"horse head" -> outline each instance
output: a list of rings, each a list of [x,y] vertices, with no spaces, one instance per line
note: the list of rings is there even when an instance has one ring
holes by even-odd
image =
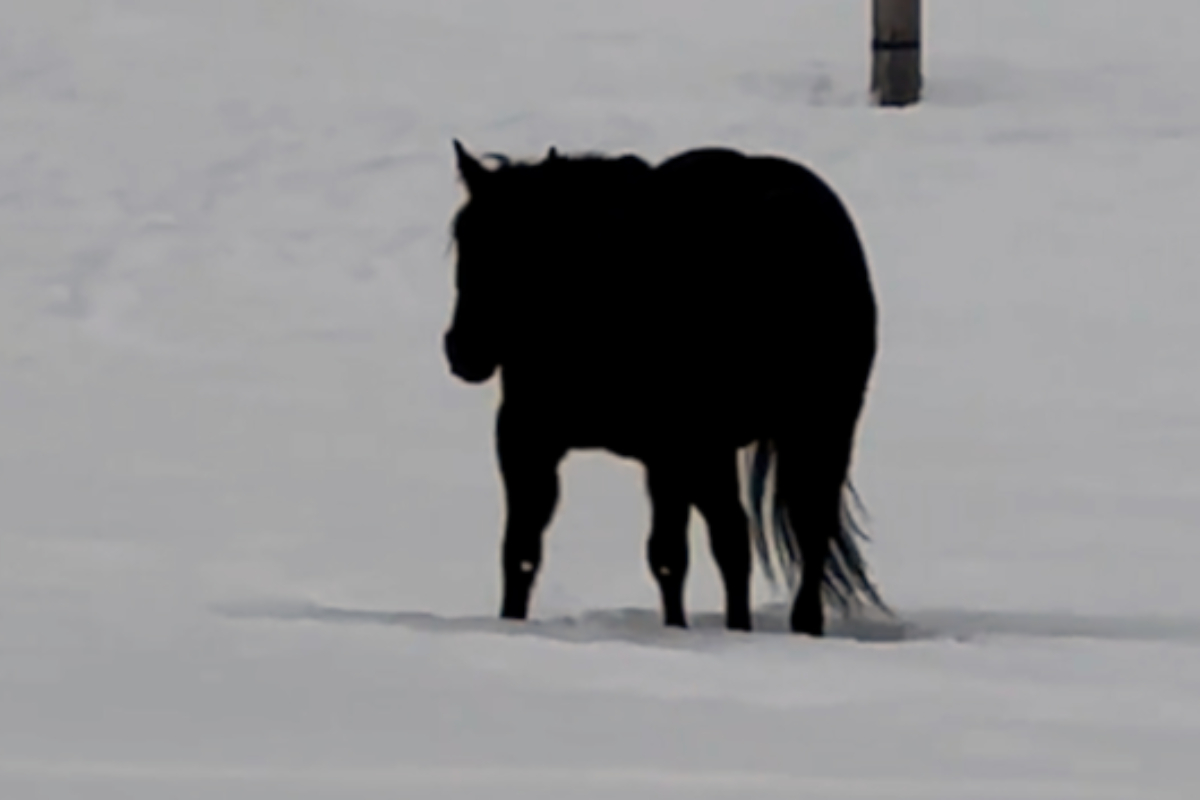
[[[457,251],[456,279],[457,297],[452,323],[443,343],[452,373],[471,383],[485,382],[500,368],[537,363],[542,374],[551,374],[542,366],[572,359],[571,347],[581,338],[594,335],[584,319],[603,320],[604,299],[623,283],[612,271],[636,266],[636,247],[630,247],[629,221],[645,201],[644,181],[651,168],[637,157],[561,156],[554,147],[539,163],[514,163],[503,157],[489,156],[485,165],[455,140],[456,166],[469,198],[455,217],[453,233]]]
[[[455,218],[454,231],[457,253],[456,278],[457,297],[451,325],[444,336],[444,350],[452,373],[466,382],[481,383],[491,378],[501,364],[503,332],[500,323],[505,301],[505,266],[508,259],[503,251],[503,240],[496,233],[504,227],[504,204],[495,191],[496,172],[487,168],[455,139],[454,144],[459,174],[468,192],[468,201]],[[507,158],[494,158],[502,170],[509,165]]]

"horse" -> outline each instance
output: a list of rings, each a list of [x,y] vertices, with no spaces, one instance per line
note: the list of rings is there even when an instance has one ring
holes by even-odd
[[[861,506],[849,480],[852,450],[876,351],[877,310],[864,252],[850,215],[833,191],[809,169],[786,159],[717,148],[690,150],[652,166],[638,156],[560,155],[553,147],[541,162],[514,162],[504,156],[477,158],[454,140],[457,168],[468,197],[453,219],[457,298],[443,347],[452,374],[477,385],[499,372],[501,391],[495,442],[505,499],[502,618],[525,620],[542,555],[542,539],[559,499],[558,466],[571,449],[600,449],[642,463],[652,510],[646,556],[659,590],[665,626],[686,627],[684,584],[689,562],[687,527],[692,506],[707,524],[712,554],[724,583],[726,628],[750,631],[752,549],[773,583],[779,574],[795,592],[789,621],[792,631],[821,637],[825,629],[824,599],[846,611],[870,605],[887,611],[855,540],[862,537]]]

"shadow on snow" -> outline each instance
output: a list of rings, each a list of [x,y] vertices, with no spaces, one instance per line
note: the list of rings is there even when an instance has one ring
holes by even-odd
[[[526,636],[581,643],[614,641],[659,646],[684,646],[748,636],[725,631],[722,613],[692,613],[690,630],[664,628],[658,610],[632,608],[595,610],[578,615],[516,622],[489,617],[445,617],[423,612],[349,609],[304,602],[283,601],[233,604],[216,608],[217,613],[230,618],[392,626],[432,633],[479,633]],[[1050,638],[1081,638],[1116,641],[1170,642],[1200,644],[1200,619],[1159,617],[1113,617],[1050,613],[1000,612],[927,609],[886,617],[830,618],[826,637],[868,643],[891,643],[945,639],[966,640],[995,636]],[[754,612],[754,635],[793,636],[788,629],[788,607],[782,604],[763,606]]]

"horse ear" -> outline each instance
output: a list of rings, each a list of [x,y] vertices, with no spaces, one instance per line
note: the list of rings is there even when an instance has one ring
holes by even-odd
[[[454,138],[453,143],[459,172],[470,193],[476,193],[488,176],[488,170],[475,158],[468,152],[458,140]]]
[[[558,159],[559,157],[556,147],[552,146],[549,149],[546,159],[548,161],[553,161]]]

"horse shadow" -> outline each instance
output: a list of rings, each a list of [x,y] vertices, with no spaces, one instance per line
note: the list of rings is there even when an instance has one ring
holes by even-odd
[[[645,608],[598,609],[576,615],[517,621],[478,616],[450,617],[423,612],[352,609],[307,602],[271,601],[225,605],[212,610],[226,618],[342,625],[374,625],[437,634],[483,634],[532,637],[582,644],[617,642],[655,647],[699,649],[714,645],[749,642],[761,636],[805,642],[813,641],[790,633],[787,605],[765,605],[753,612],[754,633],[726,631],[723,613],[700,612],[689,615],[689,629],[664,628],[659,611]],[[1008,637],[1200,644],[1200,619],[1184,617],[1124,617],[1032,612],[1001,612],[946,609],[927,609],[887,615],[832,617],[828,622],[826,638],[873,645],[938,640],[970,641],[995,637]]]

